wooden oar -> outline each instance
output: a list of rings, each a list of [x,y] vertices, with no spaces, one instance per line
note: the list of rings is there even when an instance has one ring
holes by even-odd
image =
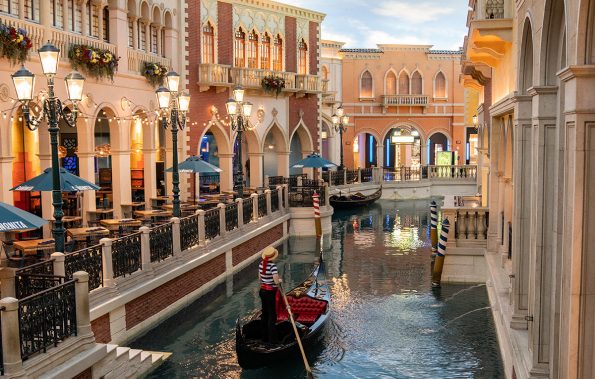
[[[282,296],[284,300],[289,317],[291,323],[299,346],[305,367],[309,377],[314,378],[306,356],[303,347],[297,328],[294,321],[290,306],[286,297],[285,292],[281,283],[278,283]]]

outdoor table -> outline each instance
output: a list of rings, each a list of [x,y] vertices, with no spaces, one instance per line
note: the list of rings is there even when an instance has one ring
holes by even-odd
[[[123,210],[123,213],[125,217],[132,217],[133,212],[137,210],[141,210],[145,208],[145,203],[143,202],[133,202],[131,203],[122,203],[121,206]]]
[[[168,196],[160,196],[156,197],[150,198],[151,203],[151,207],[157,208],[158,207],[166,203],[171,201],[170,197]]]
[[[171,211],[159,210],[139,210],[141,211],[136,211],[134,212],[135,216],[138,216],[145,220],[155,218],[163,218],[172,217],[172,213]]]
[[[108,218],[108,215],[112,215],[113,213],[113,209],[99,209],[95,210],[90,210],[86,212],[89,214],[89,218],[88,222],[92,223],[94,222],[96,223],[101,220],[104,219]]]
[[[186,203],[181,203],[180,206],[181,210],[188,211],[196,210],[199,208],[198,205]],[[172,211],[173,209],[173,204],[165,204],[161,207],[165,210]]]
[[[62,221],[65,227],[71,226],[75,226],[79,225],[82,221],[82,217],[78,216],[62,216]],[[53,217],[48,220],[50,223],[50,228],[53,229],[53,224],[55,220]]]
[[[87,241],[93,237],[101,236],[105,236],[109,235],[109,230],[105,228],[101,227],[85,227],[81,228],[75,228],[67,229],[67,235],[73,239],[77,241]]]
[[[100,224],[102,225],[110,231],[117,231],[121,227],[140,227],[142,224],[140,220],[128,218],[122,219],[106,219],[100,220]]]
[[[32,255],[37,254],[39,250],[44,250],[44,253],[47,252],[51,255],[55,248],[54,239],[52,238],[47,238],[45,239],[40,239],[17,241],[13,241],[14,250],[20,252],[21,255]]]

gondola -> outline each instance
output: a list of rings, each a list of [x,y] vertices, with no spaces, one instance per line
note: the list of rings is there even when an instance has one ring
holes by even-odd
[[[382,186],[377,191],[370,195],[364,195],[358,192],[357,193],[346,196],[339,193],[339,195],[332,195],[329,199],[331,206],[337,209],[346,209],[351,207],[355,207],[364,206],[371,204],[380,198],[382,194]]]
[[[240,319],[236,322],[236,351],[239,365],[246,369],[253,369],[292,360],[301,360],[299,348],[282,298],[278,295],[277,304],[277,332],[280,342],[276,344],[263,342],[261,338],[261,310],[251,316],[246,324],[242,325]],[[321,256],[318,264],[308,278],[290,291],[286,293],[300,336],[305,352],[310,351],[321,339],[323,330],[330,316],[330,290],[326,281],[325,272],[325,266]]]

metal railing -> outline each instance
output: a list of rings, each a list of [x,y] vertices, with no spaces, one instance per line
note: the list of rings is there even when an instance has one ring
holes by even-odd
[[[65,275],[67,279],[72,279],[74,273],[78,271],[86,271],[89,275],[89,280],[88,285],[89,291],[101,287],[103,283],[103,272],[102,251],[103,245],[96,245],[70,253],[65,255],[64,265],[65,271]]]
[[[172,227],[173,223],[172,222],[157,226],[151,229],[149,234],[150,238],[150,252],[151,262],[157,262],[165,259],[170,256],[173,256],[173,242]]]
[[[383,181],[417,181],[422,178],[421,171],[421,167],[409,167],[404,166],[400,167],[385,167],[383,170]]]
[[[212,239],[216,237],[220,234],[220,225],[219,208],[215,208],[217,209],[212,209],[205,212],[205,239]]]
[[[244,225],[250,223],[253,217],[253,198],[251,197],[243,199],[243,223]]]
[[[199,244],[198,223],[198,215],[192,215],[180,219],[180,230],[181,250],[184,251],[195,245]]]
[[[46,352],[48,347],[55,346],[60,342],[77,333],[75,291],[75,281],[71,280],[60,285],[53,287],[19,300],[18,307],[21,357],[24,361],[37,353]]]
[[[361,173],[361,182],[372,182],[373,180],[373,169],[371,168],[363,168],[365,169],[360,169]]]
[[[63,277],[54,275],[53,264],[53,260],[47,260],[49,261],[40,262],[15,271],[15,294],[16,298],[21,299],[40,292],[59,284],[63,282]]]
[[[335,171],[330,171],[329,174],[329,184],[335,186],[344,185],[345,183],[345,174],[343,170],[337,170]]]
[[[230,203],[226,204],[225,209],[225,217],[226,231],[230,231],[238,227],[238,211],[237,202],[232,202],[234,203]]]
[[[141,269],[141,233],[135,233],[112,241],[112,262],[114,278],[127,276]]]
[[[289,207],[312,207],[313,205],[312,195],[316,192],[319,196],[319,206],[326,206],[325,190],[324,186],[312,186],[308,187],[300,187],[296,188],[289,192]]]
[[[270,191],[271,201],[271,212],[275,212],[279,210],[279,191],[278,189],[274,189]]]
[[[346,184],[352,184],[358,182],[359,178],[359,170],[346,170]]]
[[[257,199],[258,203],[258,216],[261,217],[265,216],[267,214],[266,199],[266,195],[264,194],[260,194]]]

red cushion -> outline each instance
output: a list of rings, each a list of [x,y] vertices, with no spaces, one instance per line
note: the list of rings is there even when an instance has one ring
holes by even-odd
[[[327,303],[326,301],[306,297],[296,298],[288,295],[287,299],[290,305],[293,314],[297,321],[304,323],[314,323],[318,317],[326,311]],[[277,301],[277,321],[283,321],[288,319],[288,316],[284,301],[278,292]]]

